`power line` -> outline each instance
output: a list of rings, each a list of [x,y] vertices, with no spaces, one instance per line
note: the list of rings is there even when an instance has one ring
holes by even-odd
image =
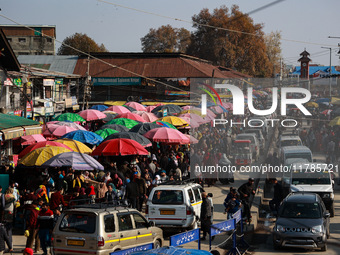
[[[260,35],[253,33],[246,32],[238,30],[229,29],[221,27],[214,26],[186,20],[172,17],[139,9],[130,7],[115,3],[104,0],[95,0],[97,1],[111,5],[120,7],[126,9],[132,10],[138,12],[155,16],[181,22],[190,24],[200,26],[231,32],[237,33],[254,36],[258,37],[263,35]],[[291,39],[281,38],[281,40],[289,42],[301,43],[309,45],[338,47],[334,45],[327,45],[319,43],[315,43],[311,42],[296,40]],[[269,5],[275,4],[273,3],[284,1],[282,0],[278,0]],[[262,10],[265,6],[259,8],[257,8]],[[253,11],[254,13],[257,9]]]

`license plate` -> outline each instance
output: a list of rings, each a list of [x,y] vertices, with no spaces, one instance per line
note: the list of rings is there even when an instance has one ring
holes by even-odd
[[[67,240],[67,245],[74,246],[84,246],[84,241],[82,240]]]
[[[175,210],[160,210],[160,214],[163,215],[175,215]]]

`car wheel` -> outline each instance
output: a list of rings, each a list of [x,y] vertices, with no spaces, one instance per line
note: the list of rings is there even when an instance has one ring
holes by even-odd
[[[157,239],[154,243],[154,249],[161,248],[161,242],[158,240]]]
[[[326,243],[321,247],[321,251],[327,251],[327,244]]]
[[[334,217],[335,213],[334,202],[330,207],[329,213],[330,211],[330,217]]]

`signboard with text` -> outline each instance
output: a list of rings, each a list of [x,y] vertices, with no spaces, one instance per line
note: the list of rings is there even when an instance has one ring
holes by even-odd
[[[141,78],[129,77],[92,77],[93,86],[115,86],[134,85],[141,85]]]
[[[139,246],[138,246],[128,249],[123,250],[110,253],[110,255],[127,255],[134,252],[150,250],[153,249],[153,243],[148,244]]]
[[[170,246],[174,246],[174,247],[183,245],[184,244],[194,241],[199,241],[198,245],[200,250],[200,228],[196,229],[179,234],[171,236],[170,239]]]

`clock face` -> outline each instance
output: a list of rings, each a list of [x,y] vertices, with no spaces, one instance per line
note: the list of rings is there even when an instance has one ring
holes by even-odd
[[[303,62],[302,66],[306,66],[308,64],[304,63]]]

